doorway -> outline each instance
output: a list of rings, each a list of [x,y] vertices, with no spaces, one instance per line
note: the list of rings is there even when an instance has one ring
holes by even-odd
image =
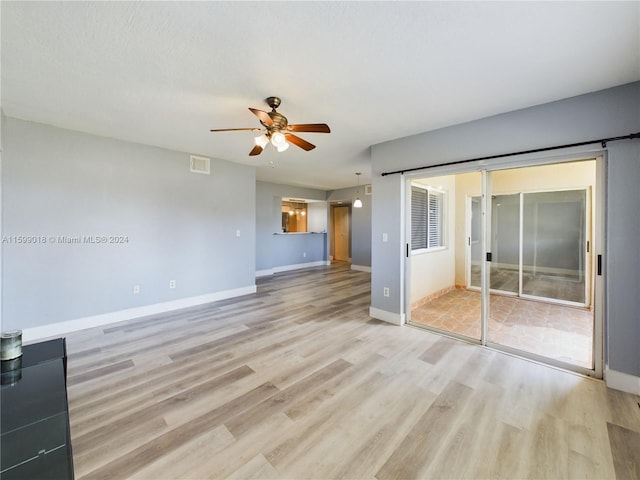
[[[347,205],[332,205],[331,210],[331,242],[332,260],[342,262],[350,262],[350,243],[351,235],[350,231],[351,227],[351,208]]]
[[[602,158],[581,161],[411,179],[412,188],[416,183],[445,185],[445,245],[442,251],[417,251],[412,248],[407,263],[409,292],[407,315],[410,323],[552,364],[597,376],[601,375],[601,344],[602,318],[596,307],[600,287],[593,266],[598,251],[603,251],[602,217],[597,215],[596,207],[601,200],[603,179],[596,178],[602,170]],[[407,224],[407,238],[417,224],[411,216]],[[420,287],[442,279],[437,289]]]

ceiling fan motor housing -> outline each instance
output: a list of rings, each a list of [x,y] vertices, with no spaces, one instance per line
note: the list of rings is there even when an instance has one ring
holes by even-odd
[[[274,123],[270,126],[266,126],[268,130],[284,130],[287,126],[288,121],[286,117],[278,113],[278,112],[273,111],[268,113]]]

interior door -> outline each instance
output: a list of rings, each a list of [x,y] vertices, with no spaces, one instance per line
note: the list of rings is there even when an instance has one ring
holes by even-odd
[[[349,261],[349,250],[350,228],[349,207],[345,206],[340,207],[334,207],[334,259],[340,261]]]

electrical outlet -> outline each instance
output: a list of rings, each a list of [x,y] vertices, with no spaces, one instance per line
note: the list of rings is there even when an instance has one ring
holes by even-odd
[[[134,285],[133,288],[133,294],[139,294],[140,292],[140,285]]]
[[[176,287],[176,281],[174,280],[170,280],[169,283],[169,288],[171,289],[175,289]]]
[[[384,297],[389,297],[390,293],[389,291],[389,287],[384,287],[383,289],[383,293]]]
[[[382,236],[382,241],[384,242],[388,242],[388,235],[387,233],[383,233]]]
[[[303,252],[303,257],[306,257],[306,252]]]
[[[241,232],[240,230],[236,230],[236,237],[240,237],[241,236]]]

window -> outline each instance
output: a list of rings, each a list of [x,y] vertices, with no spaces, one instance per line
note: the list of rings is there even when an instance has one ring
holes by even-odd
[[[445,193],[441,191],[427,187],[412,186],[411,195],[411,247],[412,251],[424,249],[444,248],[444,209]]]

